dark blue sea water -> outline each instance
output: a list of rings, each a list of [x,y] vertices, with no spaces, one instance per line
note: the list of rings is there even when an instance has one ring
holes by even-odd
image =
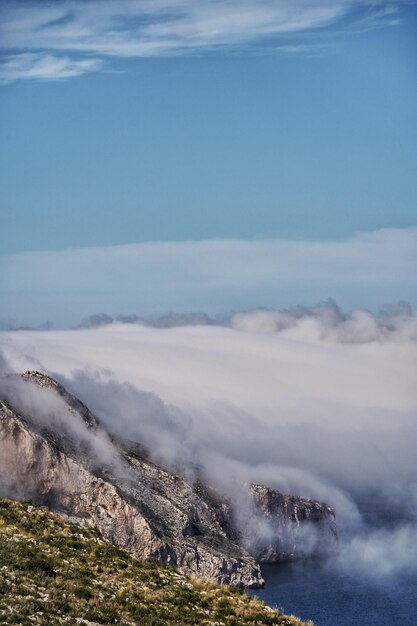
[[[293,614],[305,620],[310,619],[318,626],[417,626],[417,575],[410,574],[397,577],[395,581],[373,582],[347,575],[331,567],[331,563],[323,564],[315,562],[263,566],[263,572],[266,583],[265,589],[256,591],[256,595],[271,606],[278,607],[285,613]]]

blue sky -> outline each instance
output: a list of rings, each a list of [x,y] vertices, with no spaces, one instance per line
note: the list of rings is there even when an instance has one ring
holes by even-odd
[[[412,1],[370,2],[347,0],[233,0],[197,2],[193,0],[95,0],[46,3],[5,0],[2,4],[0,87],[1,253],[8,255],[22,252],[110,246],[155,241],[186,241],[216,239],[258,240],[345,241],[362,232],[414,227],[417,220],[417,3]]]

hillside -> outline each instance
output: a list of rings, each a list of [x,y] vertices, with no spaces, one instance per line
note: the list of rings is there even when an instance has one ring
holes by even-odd
[[[303,626],[302,622],[292,617],[284,616],[236,589],[185,576],[174,569],[151,561],[143,562],[104,541],[96,529],[75,525],[42,507],[37,507],[29,503],[0,499],[0,624],[11,624],[52,626],[60,624],[87,626],[106,624],[155,626],[204,625],[219,626],[233,624]]]

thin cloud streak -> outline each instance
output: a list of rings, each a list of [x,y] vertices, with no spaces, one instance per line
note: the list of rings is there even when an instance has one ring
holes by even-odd
[[[346,241],[218,240],[179,242],[154,242],[47,252],[28,252],[0,257],[0,291],[3,296],[3,317],[20,318],[23,310],[26,318],[20,323],[31,324],[51,319],[56,323],[75,324],[83,317],[100,312],[112,315],[134,312],[144,315],[175,309],[185,311],[203,310],[209,313],[223,313],[227,311],[264,306],[281,308],[307,299],[316,302],[331,297],[339,301],[344,310],[358,306],[374,308],[388,301],[407,300],[414,306],[417,270],[417,229],[385,229],[358,235]]]
[[[63,80],[74,77],[79,76],[88,72],[95,71],[102,67],[102,61],[99,59],[91,59],[73,60],[67,56],[63,57],[58,57],[53,55],[38,53],[23,53],[8,57],[0,65],[0,84],[5,84],[22,79],[41,80]]]
[[[401,5],[408,4],[407,0],[400,0],[388,8],[385,1],[363,2],[356,0],[295,0],[235,0],[199,2],[195,0],[122,0],[117,2],[98,0],[84,2],[74,1],[51,4],[36,2],[23,3],[7,2],[3,5],[0,47],[12,54],[20,52],[36,52],[47,58],[58,53],[86,55],[84,59],[71,59],[73,64],[91,61],[90,56],[128,58],[169,56],[224,47],[249,46],[270,41],[281,37],[325,27],[340,22],[345,18],[368,28],[399,23],[398,10]],[[40,79],[68,78],[68,59],[55,57],[55,71],[46,76],[43,72]],[[36,72],[30,70],[25,74],[22,66],[19,72],[8,74],[8,81],[36,77]],[[284,53],[303,49],[299,42],[293,45],[284,40],[277,50]],[[73,69],[72,77],[99,68],[94,59],[90,68],[86,65],[78,73]],[[60,61],[62,65],[62,75],[57,71]]]

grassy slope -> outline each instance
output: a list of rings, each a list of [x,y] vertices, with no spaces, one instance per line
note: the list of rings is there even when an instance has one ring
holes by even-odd
[[[188,578],[169,568],[153,562],[142,562],[102,540],[97,531],[72,525],[43,508],[0,498],[0,624],[44,625],[65,624],[104,624],[160,626],[177,625],[223,625],[234,624],[302,626],[301,622],[273,611],[260,602],[234,589]]]

